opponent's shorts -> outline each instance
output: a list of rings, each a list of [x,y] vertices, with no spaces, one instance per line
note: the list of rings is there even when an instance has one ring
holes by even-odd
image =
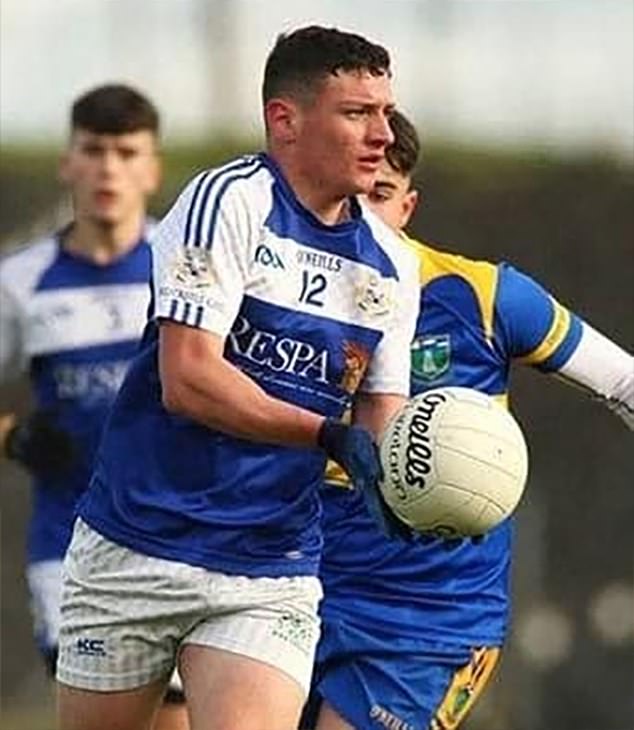
[[[319,629],[317,609],[321,594],[320,581],[312,576],[266,578],[226,575],[179,562],[147,556],[109,541],[78,518],[65,562],[57,675],[59,681],[70,686],[97,691],[116,691],[136,688],[168,676],[176,666],[179,647],[188,643],[222,649],[272,665],[293,678],[308,693]]]
[[[322,700],[326,700],[337,713],[357,730],[376,730],[391,728],[402,730],[455,730],[476,701],[490,678],[501,651],[496,647],[470,649],[410,640],[334,621],[324,623],[318,648],[315,672],[311,694],[302,722],[302,728],[308,729],[314,727]]]

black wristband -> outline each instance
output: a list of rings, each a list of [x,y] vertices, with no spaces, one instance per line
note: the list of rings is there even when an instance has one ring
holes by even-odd
[[[338,444],[340,444],[346,432],[350,427],[346,424],[332,418],[326,418],[323,422],[318,433],[317,440],[318,445],[330,456],[337,451]]]

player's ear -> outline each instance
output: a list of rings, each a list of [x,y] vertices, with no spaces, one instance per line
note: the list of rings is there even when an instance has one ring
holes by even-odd
[[[405,228],[409,222],[414,212],[419,200],[419,194],[417,190],[411,188],[404,197],[402,203],[401,220],[399,228]]]
[[[288,144],[294,142],[298,133],[298,110],[296,105],[289,100],[280,98],[273,98],[266,103],[264,111],[265,117],[266,127],[271,138],[281,143]]]

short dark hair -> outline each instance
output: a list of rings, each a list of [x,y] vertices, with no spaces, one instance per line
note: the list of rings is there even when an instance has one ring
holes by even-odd
[[[71,107],[70,122],[71,130],[81,129],[98,134],[123,134],[146,130],[158,135],[160,128],[159,114],[153,103],[138,90],[123,84],[107,84],[92,89],[80,96]]]
[[[264,103],[279,95],[306,96],[311,95],[328,75],[337,75],[340,71],[347,72],[361,70],[366,71],[376,76],[391,75],[389,53],[385,48],[371,42],[359,35],[330,28],[313,25],[298,29],[288,34],[280,34],[266,61],[262,91],[262,98]]]
[[[394,136],[394,141],[385,151],[387,161],[391,167],[402,175],[409,176],[413,173],[418,163],[421,149],[420,139],[415,127],[402,112],[395,110],[389,117],[389,124]]]

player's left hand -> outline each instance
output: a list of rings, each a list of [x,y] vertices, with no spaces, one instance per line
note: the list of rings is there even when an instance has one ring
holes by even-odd
[[[326,418],[320,430],[317,442],[332,460],[338,463],[347,473],[354,488],[359,489],[362,493],[368,510],[383,534],[390,538],[412,539],[412,531],[396,517],[386,504],[380,491],[379,482],[382,477],[382,468],[380,462],[378,449],[369,432],[358,426],[345,424],[333,419]]]
[[[77,457],[76,448],[69,434],[56,424],[55,414],[51,411],[45,410],[39,410],[22,420],[16,422],[6,436],[5,445],[5,452],[7,457],[20,463],[36,475],[47,477],[62,475],[74,465]]]

